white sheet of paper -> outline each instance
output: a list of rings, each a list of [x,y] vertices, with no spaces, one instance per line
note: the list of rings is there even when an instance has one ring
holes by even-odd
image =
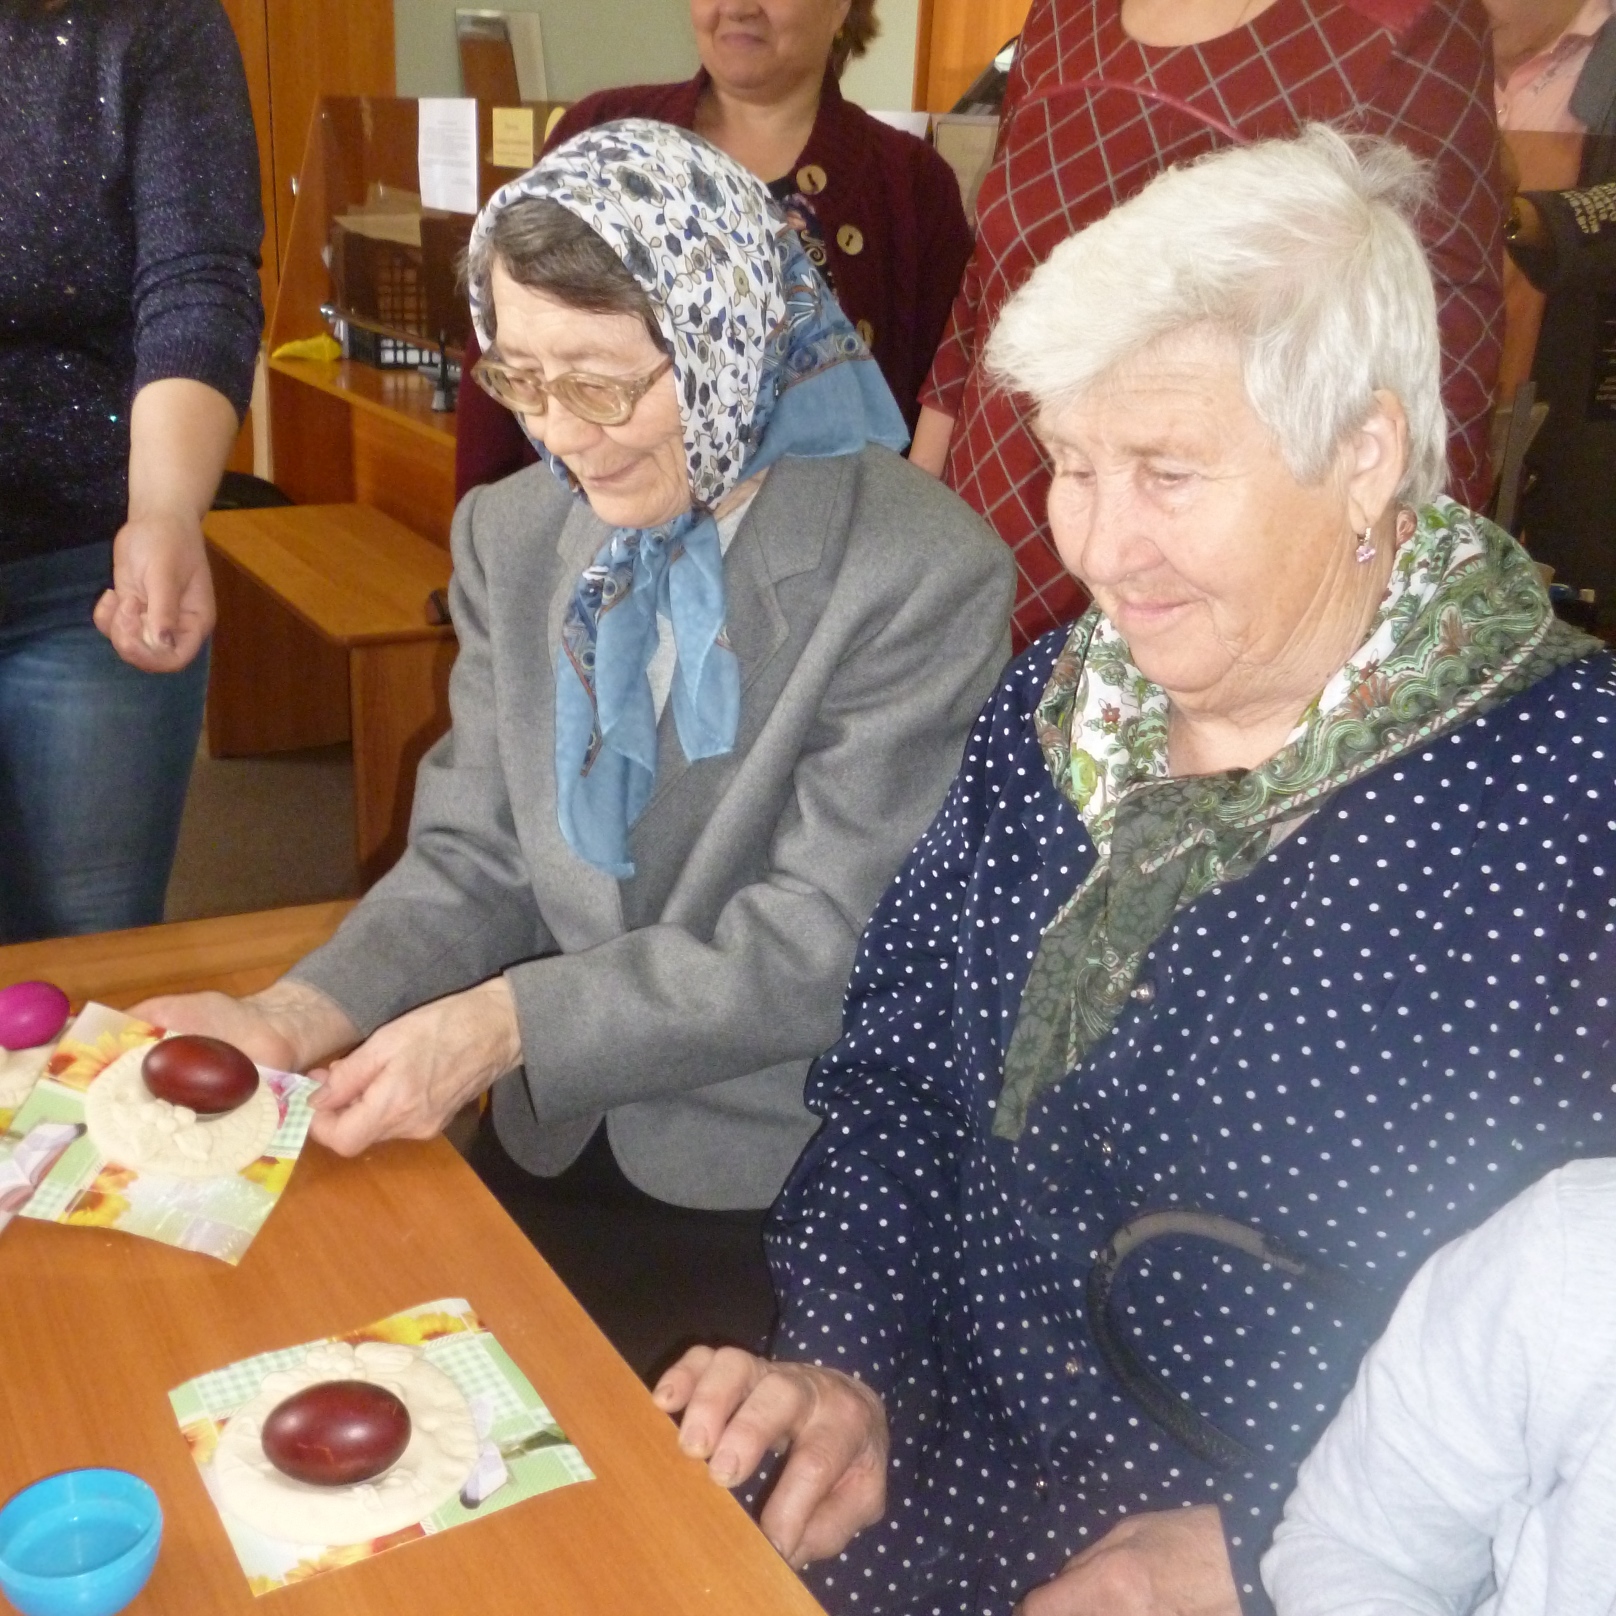
[[[422,207],[461,213],[478,212],[477,102],[470,98],[421,98],[418,103],[418,164]]]

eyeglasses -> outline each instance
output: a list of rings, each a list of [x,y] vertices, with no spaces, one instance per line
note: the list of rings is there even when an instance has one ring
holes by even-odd
[[[669,356],[647,375],[631,379],[610,378],[583,372],[568,372],[548,382],[537,372],[509,366],[485,357],[476,362],[471,374],[487,393],[507,408],[526,414],[545,414],[549,397],[556,397],[574,416],[596,425],[617,426],[628,422],[639,402],[674,364]]]

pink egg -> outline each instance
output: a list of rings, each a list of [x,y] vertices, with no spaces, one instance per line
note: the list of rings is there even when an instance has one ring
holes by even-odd
[[[70,1004],[66,995],[54,985],[39,981],[24,981],[0,990],[0,1046],[9,1051],[33,1048],[50,1042],[56,1038],[66,1024],[70,1014]]]

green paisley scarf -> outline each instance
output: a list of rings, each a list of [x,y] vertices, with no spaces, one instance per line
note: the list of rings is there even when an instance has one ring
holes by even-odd
[[[1600,643],[1556,620],[1534,564],[1510,535],[1446,499],[1418,514],[1414,535],[1400,546],[1388,590],[1362,646],[1331,680],[1278,752],[1259,768],[1183,778],[1167,774],[1167,694],[1143,678],[1111,623],[1093,608],[1074,626],[1035,713],[1038,737],[1057,787],[1081,815],[1099,856],[1091,872],[1046,928],[1029,974],[1006,1061],[993,1132],[1018,1139],[1032,1103],[1073,1069],[1111,1028],[1133,987],[1144,956],[1180,910],[1213,888],[1239,880],[1335,791],[1522,691],[1561,665],[1600,649]]]

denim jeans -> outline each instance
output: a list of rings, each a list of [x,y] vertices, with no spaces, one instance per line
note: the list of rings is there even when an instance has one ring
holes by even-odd
[[[110,544],[100,543],[0,566],[0,943],[119,928],[160,921],[205,702],[207,651],[178,674],[147,674],[125,664],[91,622],[91,611],[111,575]]]

